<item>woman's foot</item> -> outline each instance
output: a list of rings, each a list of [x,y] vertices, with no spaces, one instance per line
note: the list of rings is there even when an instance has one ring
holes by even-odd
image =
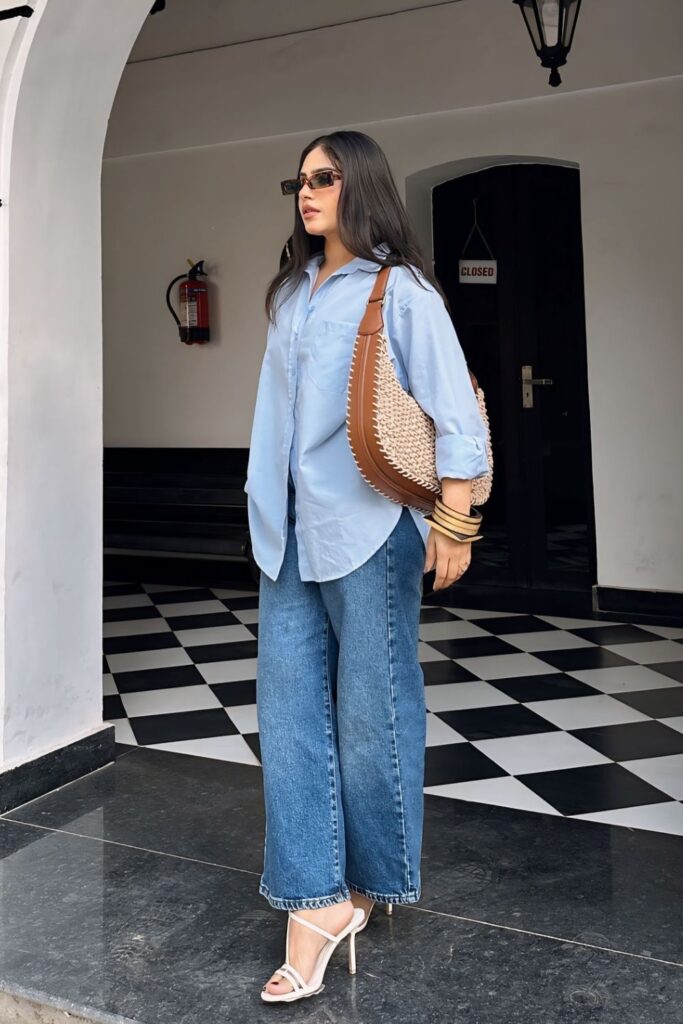
[[[324,937],[312,929],[298,923],[295,918],[289,921],[289,961],[303,977],[306,982],[310,980],[315,962],[320,951],[327,941]],[[355,904],[350,899],[327,907],[312,909],[299,909],[294,912],[309,920],[332,934],[337,934],[352,920]],[[274,973],[264,987],[267,992],[274,994],[286,993],[293,989],[291,982],[280,974]]]
[[[366,920],[375,901],[351,889],[351,900],[353,903],[354,907],[363,909],[366,916]]]

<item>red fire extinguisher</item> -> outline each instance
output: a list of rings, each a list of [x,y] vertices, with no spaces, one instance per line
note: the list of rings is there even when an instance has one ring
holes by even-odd
[[[204,260],[196,262],[188,259],[191,270],[186,275],[180,275],[172,280],[166,291],[166,303],[178,326],[181,342],[186,344],[205,343],[210,340],[210,334],[207,283],[198,280],[199,275],[208,276],[203,268]],[[176,282],[182,280],[179,289],[179,302],[180,316],[177,315],[170,301],[170,292]]]

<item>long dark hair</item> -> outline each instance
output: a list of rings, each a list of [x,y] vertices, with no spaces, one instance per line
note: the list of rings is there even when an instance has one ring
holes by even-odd
[[[407,265],[421,284],[413,268],[417,268],[445,299],[442,289],[427,265],[397,189],[386,155],[376,141],[364,133],[356,131],[337,131],[316,138],[307,145],[301,154],[297,170],[298,175],[308,154],[319,145],[323,148],[332,165],[343,174],[338,210],[338,229],[341,242],[354,255],[387,266]],[[295,216],[294,229],[286,247],[288,257],[268,286],[265,305],[269,320],[274,321],[277,294],[284,285],[291,294],[303,279],[306,265],[312,256],[324,250],[324,236],[310,235],[306,230],[298,209],[298,197],[294,196]],[[372,250],[383,242],[389,251],[381,258]]]

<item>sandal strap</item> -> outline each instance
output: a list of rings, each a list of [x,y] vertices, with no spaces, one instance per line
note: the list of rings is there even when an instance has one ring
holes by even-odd
[[[340,936],[331,933],[323,929],[309,920],[298,916],[295,912],[290,911],[290,917],[304,925],[314,930],[329,940],[336,942]]]
[[[295,991],[299,988],[301,990],[305,989],[307,985],[302,976],[294,966],[287,962],[284,962],[283,965],[274,972],[280,974],[291,983]]]

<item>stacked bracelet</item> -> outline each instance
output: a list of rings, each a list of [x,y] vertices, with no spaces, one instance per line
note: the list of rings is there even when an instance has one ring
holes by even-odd
[[[426,516],[425,520],[435,529],[461,542],[472,542],[483,538],[483,534],[477,533],[482,521],[482,513],[475,509],[473,516],[463,513],[446,505],[437,496],[434,509],[430,516]]]

